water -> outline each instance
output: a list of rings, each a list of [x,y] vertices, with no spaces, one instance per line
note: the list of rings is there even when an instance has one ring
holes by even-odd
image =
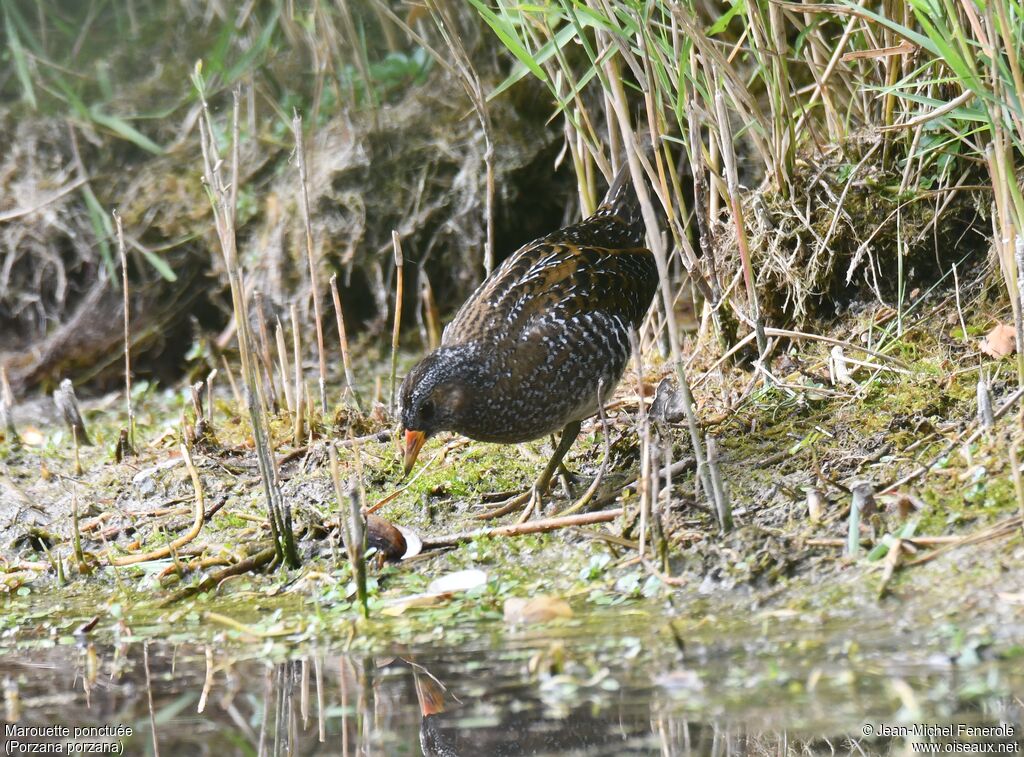
[[[918,634],[890,623],[850,619],[823,622],[794,614],[764,615],[725,624],[713,617],[669,620],[653,612],[621,608],[559,626],[526,632],[487,623],[452,647],[439,628],[436,642],[353,652],[346,628],[335,638],[295,646],[282,639],[238,641],[232,633],[215,636],[210,644],[127,641],[103,645],[83,639],[37,640],[0,656],[0,678],[5,680],[6,721],[25,727],[61,725],[73,729],[104,726],[120,736],[81,736],[80,743],[120,744],[128,755],[154,754],[154,735],[161,755],[580,755],[911,754],[923,737],[863,735],[924,723],[999,728],[1004,735],[985,738],[998,749],[1020,750],[1024,716],[1024,670],[1011,659],[992,659],[986,638],[950,628]],[[955,735],[934,741],[942,749],[978,747],[978,739]],[[36,735],[19,740],[67,745],[68,737],[44,739]],[[7,730],[3,741],[9,754],[18,736]]]

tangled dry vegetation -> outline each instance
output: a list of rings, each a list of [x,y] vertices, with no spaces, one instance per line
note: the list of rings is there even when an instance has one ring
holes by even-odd
[[[913,289],[930,287],[956,264],[973,268],[989,249],[990,212],[978,190],[980,177],[963,176],[960,185],[933,190],[907,182],[905,176],[881,162],[881,140],[863,135],[822,151],[810,147],[796,165],[788,195],[767,184],[750,193],[744,201],[744,216],[764,314],[774,324],[806,324],[843,310],[856,301],[896,302]],[[715,226],[715,243],[726,270],[741,270],[733,223],[723,221]]]
[[[200,172],[201,156],[195,130],[201,108],[194,98],[181,102],[189,69],[179,67],[178,79],[135,78],[126,71],[118,101],[139,108],[173,86],[178,104],[173,117],[159,119],[150,132],[163,143],[144,151],[118,131],[81,118],[23,116],[18,106],[7,107],[0,121],[0,139],[13,147],[0,160],[0,244],[0,356],[15,391],[53,387],[61,376],[74,375],[77,382],[109,387],[116,380],[121,326],[120,275],[110,209],[119,211],[126,230],[133,318],[132,347],[140,376],[174,380],[194,339],[221,332],[230,317],[228,285]],[[399,87],[371,107],[322,110],[307,145],[309,200],[318,277],[338,274],[346,314],[353,326],[378,335],[387,324],[393,287],[392,230],[398,233],[410,254],[409,312],[425,287],[435,302],[458,301],[480,280],[487,228],[483,222],[486,191],[485,140],[475,121],[467,116],[459,79],[423,58],[408,70]],[[308,319],[308,276],[303,274],[306,251],[288,114],[263,88],[248,92],[239,166],[238,240],[251,285],[280,316],[297,300],[303,320]],[[561,218],[562,208],[545,204],[565,182],[550,178],[557,147],[528,95],[494,104],[490,113],[504,125],[492,163],[498,202],[495,225],[527,234]],[[306,77],[297,77],[311,52],[300,45],[267,60],[259,75],[301,82],[280,98],[300,98]],[[464,42],[471,50],[482,44],[478,27],[466,25]],[[230,91],[223,87],[210,104],[218,112],[230,107]],[[162,44],[155,56],[179,56],[170,43]],[[527,219],[516,217],[517,203],[532,209]],[[516,244],[501,237],[499,255]],[[201,12],[186,3],[180,12],[186,16]],[[285,18],[262,20],[276,29]],[[481,71],[494,65],[481,57]],[[187,49],[203,50],[195,41]]]

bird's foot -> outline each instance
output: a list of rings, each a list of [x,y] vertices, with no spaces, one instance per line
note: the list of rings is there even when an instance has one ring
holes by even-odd
[[[505,501],[495,508],[474,517],[479,520],[489,520],[523,509],[518,522],[524,522],[533,512],[540,516],[542,505],[542,496],[539,485],[535,483],[530,489]]]

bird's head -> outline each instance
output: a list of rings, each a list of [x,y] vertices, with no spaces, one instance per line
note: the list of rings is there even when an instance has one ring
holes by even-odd
[[[410,472],[425,441],[438,432],[459,429],[462,416],[468,411],[477,375],[471,357],[464,348],[442,347],[424,358],[413,368],[403,381],[400,392],[400,413],[405,439],[404,461],[406,475]]]

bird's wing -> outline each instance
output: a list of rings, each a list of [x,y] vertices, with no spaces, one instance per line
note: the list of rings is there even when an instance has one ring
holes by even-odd
[[[552,236],[522,248],[505,261],[477,290],[462,307],[444,332],[444,344],[458,344],[499,335],[516,339],[528,334],[541,318],[548,324],[583,313],[599,311],[611,316],[618,316],[636,326],[645,315],[657,285],[657,274],[652,252],[642,247],[617,249],[577,243]]]

